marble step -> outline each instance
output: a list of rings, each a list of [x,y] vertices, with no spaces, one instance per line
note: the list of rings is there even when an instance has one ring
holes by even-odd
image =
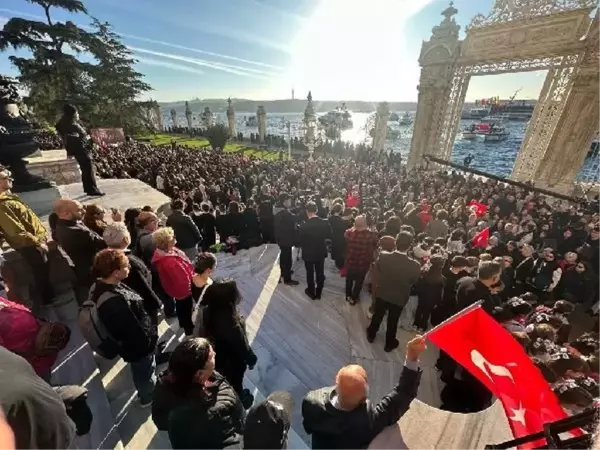
[[[81,334],[76,322],[78,305],[73,301],[64,305],[53,307],[46,312],[46,316],[49,320],[58,321],[66,324],[71,330],[71,338],[66,348],[60,353],[52,372],[52,384],[60,384],[65,385],[69,384],[82,385],[88,389],[88,404],[93,414],[93,420],[90,432],[86,435],[77,438],[77,448],[123,449],[123,443],[111,411],[111,406],[104,387],[101,373],[96,362],[93,352]]]

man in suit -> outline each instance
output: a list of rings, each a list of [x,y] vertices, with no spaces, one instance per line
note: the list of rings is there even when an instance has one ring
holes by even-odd
[[[300,228],[299,237],[300,246],[302,249],[302,256],[305,263],[308,287],[305,291],[308,297],[313,300],[321,298],[325,278],[324,271],[324,261],[327,255],[327,251],[326,240],[331,239],[331,229],[329,224],[326,220],[322,219],[317,216],[318,208],[315,202],[308,202],[306,206],[306,211],[308,219]]]
[[[177,247],[184,252],[189,259],[193,262],[198,252],[197,246],[202,240],[202,236],[198,228],[190,216],[184,213],[184,201],[177,199],[171,203],[172,214],[168,218],[165,225],[173,228],[175,235]]]
[[[296,239],[296,216],[289,211],[291,204],[289,196],[285,193],[280,195],[279,201],[280,203],[279,207],[275,208],[276,213],[274,217],[274,223],[275,239],[280,248],[280,256],[279,260],[282,280],[287,285],[294,286],[299,284],[299,282],[291,279],[292,267],[292,247],[295,243]]]
[[[411,289],[420,276],[421,266],[417,261],[408,256],[407,252],[413,241],[413,234],[402,230],[396,238],[396,250],[392,252],[382,251],[373,267],[372,274],[372,285],[373,295],[375,299],[374,312],[371,323],[367,329],[367,341],[373,342],[386,312],[388,312],[385,349],[388,353],[398,347],[399,343],[396,337],[398,323],[402,310],[409,298]]]

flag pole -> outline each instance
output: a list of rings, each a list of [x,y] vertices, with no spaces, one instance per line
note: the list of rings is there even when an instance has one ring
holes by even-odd
[[[479,300],[456,313],[436,326],[426,332],[421,337],[426,338],[428,334],[460,318],[466,314],[476,309],[480,308],[483,303],[483,300]]]

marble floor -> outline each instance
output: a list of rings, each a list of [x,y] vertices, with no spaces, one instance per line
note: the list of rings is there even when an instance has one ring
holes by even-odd
[[[360,305],[350,306],[344,300],[344,279],[339,276],[331,261],[327,260],[325,289],[321,301],[312,301],[304,295],[305,275],[303,263],[294,259],[294,278],[302,282],[297,288],[279,284],[278,247],[273,244],[239,252],[236,256],[219,254],[216,275],[235,278],[243,297],[241,308],[246,320],[249,339],[258,357],[257,367],[246,373],[246,384],[259,400],[275,390],[285,390],[291,393],[296,402],[289,448],[310,448],[310,438],[303,430],[300,411],[302,399],[309,390],[331,385],[339,368],[349,363],[361,364],[368,371],[371,401],[377,401],[397,383],[403,365],[405,344],[415,333],[399,329],[397,335],[401,343],[398,349],[390,353],[383,352],[384,326],[373,344],[366,342],[368,296],[365,291]],[[139,408],[129,369],[122,360],[108,361],[94,355],[76,329],[70,344],[64,352],[53,374],[54,382],[84,383],[90,391],[90,403],[94,412],[94,424],[91,434],[80,438],[79,448],[169,448],[168,436],[156,429],[150,417],[150,409]],[[498,403],[482,413],[465,415],[449,413],[436,408],[440,403],[439,394],[443,385],[434,366],[438,351],[430,345],[420,361],[423,374],[417,398],[406,415],[396,425],[385,430],[372,444],[378,448],[482,448],[487,444],[511,438],[506,419]],[[160,323],[161,340],[168,340],[168,348],[172,348],[183,338],[175,319]],[[74,325],[74,307],[68,305],[52,313],[62,320]]]

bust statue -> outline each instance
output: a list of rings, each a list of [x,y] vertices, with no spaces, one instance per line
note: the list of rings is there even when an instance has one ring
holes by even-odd
[[[13,186],[13,192],[26,192],[50,187],[55,184],[41,177],[31,174],[28,170],[24,158],[36,152],[40,148],[34,139],[37,133],[26,119],[20,113],[18,104],[20,100],[17,90],[17,81],[12,78],[0,75],[0,165],[8,167],[12,173],[14,179]]]

